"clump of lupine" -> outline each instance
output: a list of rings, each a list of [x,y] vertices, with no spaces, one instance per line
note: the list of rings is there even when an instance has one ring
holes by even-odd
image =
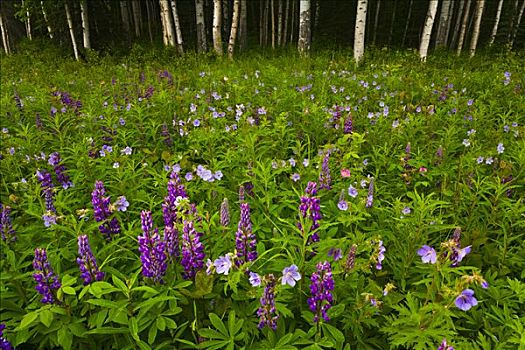
[[[195,277],[196,273],[204,267],[204,257],[205,259],[204,247],[200,240],[202,234],[196,231],[193,220],[183,220],[183,230],[181,252],[182,260],[181,258],[181,263],[184,269],[183,277],[186,279],[191,279]]]
[[[221,226],[228,226],[230,222],[229,203],[227,198],[224,198],[223,202],[221,203],[220,212],[220,222]]]
[[[12,219],[11,214],[11,207],[7,206],[0,203],[0,229],[1,239],[6,242],[11,242],[16,240],[16,233],[13,227]]]
[[[88,239],[87,235],[80,235],[78,238],[78,256],[77,261],[81,273],[81,277],[84,281],[84,285],[87,285],[95,281],[100,281],[104,279],[105,273],[100,271],[90,245]]]
[[[167,267],[166,244],[159,236],[157,228],[153,229],[153,224],[151,212],[145,211],[141,211],[141,221],[143,234],[138,238],[140,257],[142,264],[142,272],[143,276],[150,278],[159,283],[163,283],[163,276],[165,275]]]
[[[373,206],[374,194],[374,178],[370,178],[370,180],[368,190],[365,207],[367,208],[371,208]]]
[[[331,152],[331,150],[328,150],[324,152],[321,169],[319,176],[319,189],[323,189],[330,190],[331,188],[331,177],[330,172],[329,163]]]
[[[344,125],[343,130],[344,134],[352,134],[353,132],[353,121],[352,114],[350,111],[344,121]]]
[[[307,299],[310,310],[314,313],[314,322],[319,322],[321,317],[326,321],[330,321],[327,312],[332,306],[333,298],[332,292],[334,288],[334,280],[333,280],[331,267],[329,262],[325,261],[317,264],[316,267],[316,272],[313,273],[310,279],[311,281],[310,287],[311,297]]]
[[[104,235],[107,240],[111,240],[113,235],[120,233],[120,225],[116,217],[110,218],[112,213],[110,209],[111,200],[109,196],[105,196],[106,194],[104,185],[102,181],[96,181],[94,190],[92,193],[92,204],[94,208],[94,217],[97,222],[103,222],[99,227],[99,231]]]
[[[257,258],[256,245],[257,244],[256,237],[252,230],[252,226],[250,216],[250,207],[248,203],[241,203],[241,215],[236,234],[235,238],[237,258],[236,263],[239,266],[247,262],[253,261]]]
[[[35,270],[33,277],[37,283],[36,289],[42,296],[41,302],[45,304],[58,303],[56,296],[56,291],[62,286],[57,276],[49,263],[46,250],[43,248],[36,248],[34,254],[33,267]]]
[[[61,184],[64,189],[66,189],[73,186],[73,184],[70,179],[68,175],[65,173],[66,169],[64,165],[61,162],[61,158],[59,152],[55,152],[49,155],[48,161],[49,165],[53,166],[57,179],[57,181]]]
[[[264,287],[264,291],[262,296],[260,299],[260,306],[257,311],[257,315],[259,318],[258,328],[261,329],[267,326],[275,331],[277,327],[277,320],[279,319],[279,315],[276,313],[275,302],[275,295],[276,279],[273,274],[269,274],[263,278]]]
[[[300,197],[301,202],[299,206],[300,216],[303,220],[306,219],[312,221],[308,232],[314,232],[310,238],[311,242],[319,242],[319,236],[316,230],[320,227],[319,221],[322,217],[320,210],[320,199],[316,197],[317,193],[317,183],[313,182],[309,182],[305,191],[305,195]],[[301,231],[303,236],[306,234],[305,229],[300,221],[298,223],[298,227]]]
[[[44,225],[47,227],[56,224],[56,209],[54,203],[55,190],[51,175],[51,174],[44,170],[40,171],[37,171],[36,175],[37,179],[40,183],[45,202],[46,212],[42,217],[44,221]]]
[[[168,182],[168,194],[164,199],[164,203],[162,204],[163,218],[165,226],[164,231],[164,240],[166,244],[167,253],[170,260],[179,256],[179,231],[176,225],[181,222],[181,217],[178,216],[180,200],[188,198],[184,185],[180,183],[180,179],[177,172],[173,171],[170,176],[170,180]]]

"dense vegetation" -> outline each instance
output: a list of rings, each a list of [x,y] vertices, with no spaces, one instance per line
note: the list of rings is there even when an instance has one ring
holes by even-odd
[[[1,183],[0,322],[6,325],[0,340],[20,348],[137,349],[186,348],[309,349],[437,349],[525,349],[525,181],[525,76],[523,52],[475,57],[471,60],[436,54],[424,65],[414,52],[367,51],[364,65],[355,67],[348,52],[318,53],[310,57],[249,55],[232,63],[190,54],[173,59],[167,51],[143,51],[137,45],[127,58],[90,57],[90,64],[63,59],[51,50],[21,49],[19,54],[2,58],[1,91]]]

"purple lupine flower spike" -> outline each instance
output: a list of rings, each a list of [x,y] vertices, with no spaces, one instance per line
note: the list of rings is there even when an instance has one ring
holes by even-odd
[[[162,204],[164,224],[165,224],[164,233],[164,240],[166,244],[167,253],[170,260],[179,256],[179,232],[175,224],[181,221],[178,217],[178,209],[177,207],[178,199],[183,198],[188,198],[187,194],[185,190],[185,186],[181,184],[179,176],[174,170],[170,175],[170,179],[168,182],[168,194],[164,199],[164,203]]]
[[[35,120],[35,124],[38,130],[42,130],[43,126],[42,120],[40,114],[38,113],[36,113]]]
[[[84,285],[87,285],[95,281],[100,281],[104,279],[105,273],[100,271],[97,264],[91,248],[89,243],[87,235],[82,235],[78,237],[78,250],[79,256],[77,260],[78,265],[81,272],[81,277],[84,281]]]
[[[11,209],[9,206],[5,206],[0,202],[0,229],[1,239],[6,242],[11,242],[16,240],[16,233],[13,227],[12,222],[11,213]]]
[[[5,324],[0,324],[0,350],[14,350],[14,348],[10,342],[5,338],[4,339],[3,331],[5,328],[6,327]]]
[[[35,288],[42,296],[41,302],[45,304],[58,302],[55,296],[55,291],[61,287],[61,284],[53,270],[48,260],[46,250],[43,248],[35,248],[35,256],[33,262],[33,268],[36,270],[33,276],[38,285]]]
[[[242,184],[239,188],[239,202],[244,202],[245,198],[245,188]]]
[[[308,218],[312,223],[310,228],[310,232],[314,232],[310,238],[310,242],[319,242],[319,237],[318,233],[313,231],[318,229],[320,225],[319,221],[322,217],[320,211],[320,199],[316,197],[317,193],[317,184],[314,182],[309,182],[305,191],[305,196],[301,196],[301,203],[299,207],[300,214],[302,218]],[[298,226],[304,235],[305,233],[301,223],[299,221]]]
[[[375,179],[371,178],[368,190],[367,198],[365,206],[367,208],[371,208],[373,205],[374,184],[374,180]]]
[[[457,227],[454,232],[453,236],[451,240],[445,244],[449,249],[449,251],[443,254],[449,254],[449,258],[452,263],[450,266],[453,267],[457,267],[464,257],[471,252],[471,246],[466,246],[468,247],[461,248],[460,242],[461,234],[461,228]]]
[[[143,276],[150,278],[159,283],[163,283],[163,277],[165,274],[167,268],[165,246],[165,242],[160,238],[157,228],[153,229],[153,223],[151,215],[151,212],[143,211],[141,213],[141,223],[143,234],[138,238],[140,257],[142,264],[142,272]]]
[[[352,134],[353,132],[353,120],[351,112],[347,115],[347,116],[344,122],[344,125],[343,130],[344,134]]]
[[[36,176],[41,185],[42,191],[44,195],[45,200],[46,210],[53,213],[56,213],[56,209],[54,205],[54,189],[53,191],[54,185],[52,179],[51,174],[44,170],[40,171],[37,171]]]
[[[329,164],[330,155],[331,151],[326,151],[324,155],[320,174],[319,175],[319,188],[322,189],[327,189],[327,190],[331,189],[331,178]]]
[[[183,225],[182,245],[181,254],[182,256],[181,263],[184,269],[183,278],[187,279],[191,279],[195,277],[196,273],[204,267],[204,257],[205,259],[204,247],[200,241],[201,234],[195,230],[193,221],[184,220]]]
[[[57,152],[53,152],[55,153],[50,154],[48,161],[49,164],[54,167],[54,170],[57,177],[58,182],[61,184],[64,189],[66,189],[73,186],[73,184],[70,180],[69,176],[63,172],[67,171],[66,170],[65,166],[61,163],[61,158],[59,153]]]
[[[94,209],[94,217],[97,222],[103,222],[99,227],[99,231],[105,236],[107,240],[112,240],[112,235],[120,233],[120,226],[117,219],[113,217],[110,219],[111,212],[110,207],[110,196],[105,197],[105,190],[104,185],[102,181],[96,181],[94,190],[92,193],[92,202]]]
[[[348,253],[346,261],[344,267],[344,269],[346,273],[350,272],[354,268],[355,264],[355,261],[357,246],[356,244],[353,244],[350,249],[349,253]]]
[[[376,268],[377,270],[381,270],[382,268],[382,263],[385,257],[384,253],[386,252],[386,249],[383,244],[383,241],[379,241],[377,249],[376,264]]]
[[[228,226],[230,222],[229,203],[227,198],[224,198],[223,202],[221,203],[220,214],[220,222],[221,226]]]
[[[248,203],[241,203],[241,217],[238,225],[238,229],[236,233],[236,244],[237,258],[236,263],[238,267],[246,262],[254,261],[257,257],[257,253],[255,249],[257,244],[256,237],[252,230],[252,226],[250,216],[250,208]]]
[[[260,299],[260,306],[257,311],[257,315],[259,318],[258,328],[261,329],[267,326],[275,331],[277,327],[277,321],[280,316],[276,314],[275,301],[275,295],[276,279],[273,274],[270,274],[264,278],[265,284],[265,288],[262,296]]]
[[[326,261],[317,264],[316,268],[316,272],[313,273],[310,279],[311,281],[310,288],[311,296],[307,301],[310,309],[314,314],[314,322],[319,322],[321,316],[326,321],[330,321],[327,312],[331,307],[333,300],[332,292],[334,288],[334,283],[330,264]]]

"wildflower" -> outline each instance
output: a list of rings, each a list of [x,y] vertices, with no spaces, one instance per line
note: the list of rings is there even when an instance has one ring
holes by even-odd
[[[110,209],[110,197],[105,195],[105,190],[104,185],[102,181],[96,181],[94,190],[92,193],[92,202],[94,209],[94,217],[97,222],[103,222],[99,227],[99,231],[105,236],[107,240],[111,240],[112,235],[120,233],[120,226],[117,219],[113,217],[110,219],[111,212]]]
[[[48,260],[46,250],[43,248],[35,248],[35,256],[33,262],[33,267],[35,270],[33,277],[37,283],[36,289],[42,296],[41,302],[45,304],[49,304],[57,302],[55,295],[55,292],[61,287],[61,283],[52,268]]]
[[[49,211],[48,210],[42,217],[45,227],[49,227],[53,225],[56,225],[57,216],[53,213]]]
[[[446,339],[447,338],[444,338],[441,343],[437,350],[454,350],[454,348],[453,347],[448,345]]]
[[[113,204],[115,208],[115,210],[123,212],[127,211],[128,206],[129,208],[129,203],[126,198],[125,196],[121,196],[119,197],[118,197],[116,202]]]
[[[324,155],[322,165],[321,171],[319,175],[319,188],[322,189],[327,189],[327,190],[331,189],[331,179],[329,166],[330,152],[331,151],[327,151]]]
[[[237,258],[236,263],[238,267],[246,262],[254,261],[257,257],[257,251],[255,250],[257,242],[255,235],[252,231],[252,226],[250,216],[250,207],[248,203],[241,203],[241,215],[237,230],[235,239],[236,241]]]
[[[311,296],[307,301],[310,309],[314,314],[314,322],[319,322],[320,316],[326,321],[330,321],[327,312],[332,307],[333,297],[331,292],[334,288],[334,283],[330,264],[326,261],[317,264],[316,268],[316,272],[313,273],[310,279],[311,281],[310,288]]]
[[[350,170],[345,168],[346,169],[341,169],[341,175],[343,178],[347,178],[351,176],[351,174]]]
[[[267,326],[274,330],[277,328],[277,320],[280,316],[276,314],[275,301],[275,292],[276,280],[273,274],[269,274],[269,275],[265,277],[265,287],[263,295],[260,299],[260,306],[257,311],[257,315],[259,318],[258,328],[261,329]]]
[[[372,177],[370,180],[368,191],[367,198],[365,206],[367,208],[371,208],[373,205],[373,200],[374,184],[374,180]]]
[[[54,185],[52,181],[51,174],[44,170],[42,171],[37,171],[36,176],[37,180],[39,181],[44,195],[45,201],[46,210],[56,214],[56,210],[54,204]]]
[[[151,212],[143,211],[141,213],[141,222],[143,234],[138,238],[140,257],[142,264],[142,274],[146,277],[151,278],[156,282],[163,283],[162,277],[163,277],[167,269],[165,247],[165,242],[160,238],[157,227],[153,231],[153,224],[151,214]]]
[[[411,213],[411,208],[407,206],[405,206],[402,210],[402,214],[405,215],[407,215]]]
[[[383,241],[379,241],[379,243],[376,252],[377,256],[376,259],[377,263],[376,264],[376,268],[377,270],[381,270],[382,268],[382,263],[385,257],[384,253],[386,252],[386,249],[383,245]]]
[[[302,163],[304,167],[308,167],[309,165],[309,159],[305,158]]]
[[[183,199],[188,198],[185,190],[185,186],[180,183],[180,179],[177,173],[173,171],[170,176],[167,187],[168,189],[168,194],[164,199],[162,206],[163,214],[163,220],[165,225],[164,234],[164,240],[166,243],[167,252],[170,259],[179,255],[179,233],[175,225],[178,220],[178,204]]]
[[[465,147],[469,147],[471,144],[470,145],[470,140],[468,139],[464,139],[462,143]]]
[[[291,167],[295,167],[296,166],[296,162],[295,159],[291,158],[288,160],[288,161]]]
[[[485,161],[485,162],[487,165],[491,165],[493,162],[493,158],[491,157],[487,157]]]
[[[213,262],[214,267],[215,265],[216,271],[217,273],[227,275],[232,267],[233,264],[232,261],[233,254],[229,253],[224,256],[221,256]]]
[[[353,198],[357,197],[358,193],[358,190],[351,185],[350,185],[348,189],[348,195],[352,197]]]
[[[5,328],[5,324],[0,324],[0,349],[3,350],[14,350],[14,348],[10,342],[3,336],[3,331]]]
[[[289,286],[294,287],[297,281],[301,280],[301,275],[298,271],[298,267],[294,264],[290,265],[292,266],[286,267],[282,270],[283,275],[281,280],[281,284],[284,285],[288,284]]]
[[[352,115],[353,114],[349,113],[344,121],[343,133],[346,134],[352,134],[353,130],[353,124]]]
[[[193,178],[193,174],[192,172],[188,172],[187,174],[186,172],[185,179],[187,181],[191,181]]]
[[[417,251],[417,254],[422,257],[422,262],[424,263],[428,263],[435,264],[437,259],[436,253],[435,249],[427,245],[425,245]]]
[[[213,174],[213,178],[219,181],[222,179],[223,175],[222,171],[219,170],[217,171]]]
[[[392,283],[387,283],[385,286],[384,290],[383,291],[383,296],[387,296],[390,291],[396,288],[395,287]]]
[[[472,307],[477,305],[477,301],[475,297],[474,296],[474,291],[470,289],[466,289],[461,292],[461,293],[455,300],[455,305],[460,309],[464,311],[468,311]]]
[[[338,206],[339,210],[344,211],[348,210],[348,203],[343,199],[342,199],[338,202]]]
[[[126,155],[131,155],[132,151],[132,148],[128,146],[126,147],[125,148],[121,150],[121,154]]]
[[[497,152],[498,154],[502,154],[503,153],[505,148],[504,149],[503,143],[499,143],[497,147]]]
[[[199,119],[195,119],[193,122],[194,127],[199,127],[201,123]]]
[[[15,231],[13,228],[11,214],[11,209],[9,206],[5,206],[0,202],[0,229],[1,239],[6,242],[10,242],[16,240]]]
[[[183,278],[186,279],[190,279],[194,278],[197,272],[203,268],[205,255],[204,251],[204,247],[200,241],[201,234],[195,230],[193,221],[184,220],[183,225],[183,229],[181,253],[182,257],[181,263],[184,269]]]
[[[99,270],[94,256],[90,247],[87,235],[82,235],[78,237],[78,252],[79,256],[77,260],[81,273],[81,277],[84,281],[84,285],[87,285],[94,281],[99,281],[103,280],[105,274]]]
[[[337,261],[341,259],[342,257],[342,251],[340,248],[336,248],[332,247],[333,248],[330,248],[327,255],[330,257],[333,257],[334,261]]]
[[[113,164],[113,168],[117,169],[117,168],[121,167],[120,166],[119,162],[114,162]]]
[[[61,158],[59,153],[57,152],[53,152],[55,153],[50,154],[48,161],[49,164],[54,167],[54,170],[57,177],[58,182],[62,185],[65,190],[73,185],[69,178],[69,176],[63,172],[67,169],[65,167],[61,162]]]
[[[311,242],[318,242],[319,238],[318,233],[313,231],[318,229],[320,225],[319,225],[318,221],[322,218],[320,211],[320,199],[316,197],[317,191],[317,184],[314,182],[309,182],[305,191],[306,195],[301,197],[301,204],[299,205],[299,209],[301,217],[306,219],[307,218],[311,220],[310,232],[314,232],[311,238]],[[299,229],[304,233],[304,229],[299,221],[298,225]]]
[[[300,175],[297,173],[295,173],[291,175],[291,180],[295,182],[298,182],[296,181],[300,180]]]
[[[477,164],[479,164],[483,163],[484,159],[484,158],[483,156],[479,156],[477,159]]]
[[[253,272],[249,272],[249,280],[250,284],[254,287],[257,287],[261,285],[261,278],[257,273]]]

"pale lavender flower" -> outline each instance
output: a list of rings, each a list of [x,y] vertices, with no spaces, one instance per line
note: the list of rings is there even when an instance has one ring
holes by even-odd
[[[417,251],[417,254],[422,257],[422,262],[424,263],[428,263],[435,264],[437,259],[437,257],[436,252],[434,248],[427,245],[425,245]]]
[[[342,257],[342,249],[338,248],[337,248],[331,247],[333,248],[330,248],[327,255],[330,257],[333,257],[334,261],[337,261],[341,259]]]
[[[351,185],[350,185],[348,189],[348,195],[352,197],[353,198],[357,197],[358,193],[358,190]]]
[[[300,180],[300,175],[297,173],[295,173],[291,175],[291,180],[295,182],[298,182],[296,181]]]
[[[502,154],[503,153],[505,148],[504,149],[503,143],[499,143],[497,147],[497,152],[498,154]]]
[[[250,272],[249,275],[249,280],[250,284],[254,287],[257,287],[261,285],[261,276],[254,272]]]
[[[297,281],[301,280],[301,275],[298,271],[298,267],[294,264],[290,265],[292,266],[286,267],[282,270],[283,275],[281,280],[281,284],[284,285],[288,284],[289,286],[294,287]]]
[[[228,275],[230,270],[231,269],[233,265],[232,258],[233,254],[229,253],[224,256],[221,256],[213,262],[214,267],[215,265],[216,271],[219,275],[220,274]]]
[[[407,215],[411,213],[411,208],[407,206],[405,206],[402,210],[402,214],[405,215]]]
[[[116,210],[118,211],[125,212],[129,206],[129,202],[127,200],[125,196],[121,196],[119,197],[118,197],[116,202],[113,204]]]
[[[132,153],[132,148],[128,146],[126,147],[125,148],[121,150],[121,154],[126,155],[131,155]]]
[[[462,292],[455,300],[455,305],[460,309],[464,311],[467,311],[474,306],[476,306],[478,302],[474,296],[474,291],[470,289],[466,289],[462,291]]]
[[[493,158],[491,157],[487,157],[485,161],[485,164],[490,165],[493,163]]]

